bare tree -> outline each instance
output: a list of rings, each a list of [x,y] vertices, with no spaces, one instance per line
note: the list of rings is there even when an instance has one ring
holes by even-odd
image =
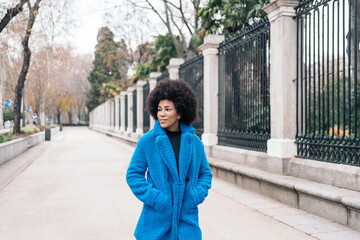
[[[146,0],[140,1],[136,0],[127,0],[128,4],[132,6],[137,9],[147,10],[150,11],[157,16],[160,21],[165,27],[172,40],[177,52],[177,57],[187,59],[191,57],[189,53],[188,46],[188,40],[195,32],[198,28],[199,24],[199,18],[197,17],[197,13],[199,10],[200,4],[200,0],[180,0],[174,3],[176,1],[164,0],[160,0],[154,1]],[[180,40],[177,39],[177,35],[178,36]]]
[[[39,5],[42,0],[37,0],[32,7],[30,2],[27,3],[29,10],[29,18],[27,28],[22,42],[23,50],[23,65],[19,77],[17,85],[15,89],[14,115],[14,124],[13,133],[20,133],[20,124],[21,110],[21,106],[22,94],[27,73],[30,65],[31,53],[29,46],[29,41],[37,15],[38,15],[38,11],[40,7]]]
[[[21,0],[15,7],[7,9],[5,16],[1,19],[0,24],[0,34],[2,31],[8,24],[11,20],[13,18],[19,13],[23,11],[23,5],[29,1],[30,0]]]

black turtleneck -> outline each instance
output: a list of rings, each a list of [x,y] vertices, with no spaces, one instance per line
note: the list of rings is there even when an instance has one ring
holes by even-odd
[[[180,143],[181,131],[174,131],[176,132],[166,130],[166,133],[170,141],[175,155],[177,167],[178,173],[179,171],[179,157]]]

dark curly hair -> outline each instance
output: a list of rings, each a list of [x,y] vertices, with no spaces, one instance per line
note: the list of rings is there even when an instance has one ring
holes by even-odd
[[[146,101],[146,108],[149,114],[156,120],[157,120],[158,105],[160,101],[166,99],[172,101],[177,111],[181,115],[180,121],[186,124],[190,124],[197,119],[197,100],[194,92],[190,85],[183,80],[171,80],[168,79],[160,81],[155,88],[149,95]]]

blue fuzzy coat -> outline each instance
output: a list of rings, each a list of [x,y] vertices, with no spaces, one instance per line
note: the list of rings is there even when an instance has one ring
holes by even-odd
[[[211,186],[212,174],[204,151],[204,147],[201,141],[194,133],[194,128],[189,125],[180,123],[181,133],[179,159],[179,174],[178,171],[174,151],[165,130],[160,125],[158,121],[156,121],[154,128],[140,138],[128,168],[126,177],[127,182],[135,196],[144,203],[143,208],[134,233],[137,240],[200,240],[202,237],[198,219],[198,205],[203,202]]]

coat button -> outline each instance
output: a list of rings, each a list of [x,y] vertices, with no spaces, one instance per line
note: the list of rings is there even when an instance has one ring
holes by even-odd
[[[189,182],[189,178],[187,178],[186,177],[185,182]]]

